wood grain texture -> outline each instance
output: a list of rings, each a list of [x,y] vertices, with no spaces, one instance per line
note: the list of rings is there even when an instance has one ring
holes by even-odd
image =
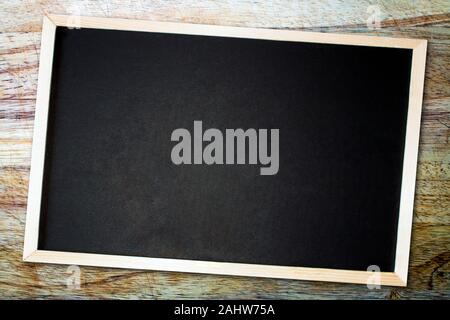
[[[143,298],[147,299],[206,298],[227,299],[238,298],[321,299],[383,299],[450,298],[450,144],[450,10],[448,1],[377,1],[381,28],[370,30],[366,23],[373,12],[372,1],[262,1],[140,1],[14,0],[0,3],[0,252],[0,298]],[[341,33],[354,33],[398,37],[423,38],[429,40],[415,202],[409,281],[407,288],[384,287],[378,290],[369,290],[366,286],[331,283],[158,272],[81,267],[81,285],[79,289],[67,287],[66,282],[69,275],[65,266],[26,264],[22,262],[23,240],[36,90],[42,16],[45,12],[59,14],[69,14],[239,26],[302,30]]]

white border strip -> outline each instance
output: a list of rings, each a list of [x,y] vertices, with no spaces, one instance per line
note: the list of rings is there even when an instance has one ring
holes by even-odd
[[[78,27],[99,29],[133,31],[156,32],[179,34],[244,38],[283,41],[307,42],[330,44],[385,47],[400,48],[407,48],[412,49],[418,46],[418,45],[425,40],[401,38],[380,37],[351,34],[339,34],[285,30],[254,28],[248,28],[225,26],[181,23],[149,21],[143,20],[135,20],[115,18],[109,18],[87,17],[73,16],[68,20],[69,16],[59,15],[49,15],[49,18],[58,26],[67,26],[69,21],[76,21]]]
[[[33,137],[31,157],[31,163],[28,194],[25,235],[23,257],[27,257],[37,250],[38,240],[42,185],[45,156],[46,136],[48,115],[50,92],[53,57],[56,26],[53,22],[44,16],[41,42],[38,81]]]
[[[372,272],[316,268],[295,267],[251,264],[199,261],[193,260],[173,259],[153,258],[130,256],[111,255],[65,252],[38,250],[26,260],[30,262],[85,265],[90,266],[166,271],[185,272],[208,274],[217,274],[237,276],[268,277],[272,278],[306,280],[313,281],[345,282],[350,283],[367,284],[370,277],[374,277]],[[379,281],[383,284],[392,285],[404,285],[394,272],[381,272]]]
[[[415,187],[417,166],[419,143],[422,104],[426,58],[427,42],[424,41],[413,50],[412,65],[410,84],[409,103],[407,119],[406,136],[404,156],[399,215],[396,250],[395,267],[395,273],[407,284],[408,267],[413,217]]]

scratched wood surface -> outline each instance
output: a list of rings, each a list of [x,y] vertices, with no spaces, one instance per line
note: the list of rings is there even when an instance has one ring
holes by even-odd
[[[66,0],[60,1],[10,0],[0,2],[0,267],[0,298],[93,298],[140,298],[151,299],[202,298],[229,299],[233,298],[326,299],[417,299],[450,299],[450,71],[450,10],[448,1],[362,1],[358,0],[300,1],[279,0],[275,1],[251,0],[233,1],[144,1]],[[42,14],[49,13],[128,18],[225,25],[303,30],[342,33],[357,33],[384,36],[423,38],[429,41],[413,229],[409,282],[407,288],[384,287],[370,291],[366,286],[315,282],[204,275],[81,267],[79,287],[66,285],[74,277],[66,266],[27,264],[21,262],[34,113]]]

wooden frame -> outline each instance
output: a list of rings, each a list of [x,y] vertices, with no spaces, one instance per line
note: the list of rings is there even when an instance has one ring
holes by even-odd
[[[406,48],[413,50],[408,113],[404,157],[395,264],[395,272],[380,272],[380,285],[406,286],[407,280],[411,233],[421,114],[425,66],[427,41],[416,39],[400,39],[380,37],[263,29],[156,22],[136,20],[48,15],[43,18],[43,24],[37,96],[33,139],[23,260],[29,262],[68,264],[154,270],[265,277],[366,284],[373,273],[364,271],[278,266],[155,258],[66,252],[38,250],[39,223],[49,101],[55,32],[57,26],[172,33],[275,40],[383,47]]]

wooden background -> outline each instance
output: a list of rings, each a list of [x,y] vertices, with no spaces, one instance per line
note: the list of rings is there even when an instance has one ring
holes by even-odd
[[[68,0],[59,1],[47,0],[9,0],[0,2],[0,247],[0,298],[145,298],[149,299],[204,298],[227,299],[235,298],[316,299],[358,299],[362,298],[381,299],[450,298],[450,76],[450,10],[448,0],[438,1],[363,1],[359,0],[297,1],[281,0],[275,1],[253,0],[204,1]],[[67,287],[69,274],[66,266],[27,264],[21,262],[33,125],[42,16],[46,13],[70,14],[240,26],[319,31],[324,32],[369,34],[383,36],[422,38],[429,40],[415,205],[409,281],[408,288],[385,287],[370,291],[366,286],[315,282],[204,275],[81,267],[81,288]],[[372,29],[367,26],[367,21],[380,21],[380,28]]]

